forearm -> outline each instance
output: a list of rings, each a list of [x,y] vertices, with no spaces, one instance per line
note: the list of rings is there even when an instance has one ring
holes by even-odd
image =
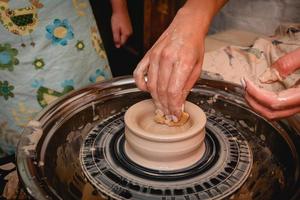
[[[125,0],[110,0],[112,8],[112,12],[115,13],[127,12],[127,1]]]
[[[205,36],[209,28],[211,22],[213,18],[218,12],[228,1],[229,0],[187,0],[187,1],[183,7],[181,8],[179,12],[185,12],[190,13],[193,17],[191,22],[195,24],[195,28],[199,27],[202,31]]]

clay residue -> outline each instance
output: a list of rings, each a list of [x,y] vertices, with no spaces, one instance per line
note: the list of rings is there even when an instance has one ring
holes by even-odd
[[[261,83],[272,83],[278,81],[282,81],[282,78],[277,70],[273,68],[267,68],[264,73],[259,76],[259,79]]]
[[[12,170],[16,167],[14,163],[10,162],[12,163],[8,163],[0,166],[0,169],[3,170]]]
[[[279,82],[287,88],[294,87],[294,86],[299,84],[300,80],[300,70],[297,70],[293,73],[285,77],[282,77],[276,69],[272,68],[267,68],[263,74],[261,75],[260,75],[259,79],[261,83],[266,83],[271,84],[269,83]]]
[[[34,151],[38,142],[40,139],[43,133],[43,131],[41,127],[41,123],[39,121],[33,120],[29,122],[27,126],[28,128],[32,129],[32,132],[26,136],[28,140],[28,145],[24,145],[22,148],[27,155],[31,154],[30,153],[30,151]]]
[[[17,194],[19,183],[18,175],[16,170],[14,170],[14,171],[10,173],[6,176],[5,176],[4,180],[8,182],[7,183],[5,186],[2,196],[6,199],[19,199],[18,196],[18,192]]]
[[[189,118],[189,114],[185,112],[182,112],[180,119],[176,121],[171,117],[169,117],[165,115],[161,112],[160,111],[156,111],[155,114],[154,120],[156,123],[163,124],[173,127],[171,126],[181,126],[185,124],[188,120]]]

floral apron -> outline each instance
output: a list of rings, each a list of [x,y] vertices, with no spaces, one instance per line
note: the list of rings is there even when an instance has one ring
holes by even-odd
[[[100,81],[111,78],[111,73],[103,46],[89,2],[90,1],[84,0],[0,0],[0,156],[13,153],[23,127],[34,117],[36,113],[49,104],[54,100],[72,90]]]

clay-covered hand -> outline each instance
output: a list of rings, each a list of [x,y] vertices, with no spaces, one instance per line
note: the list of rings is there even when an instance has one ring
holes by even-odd
[[[255,85],[249,80],[245,79],[246,92],[245,97],[250,106],[256,111],[270,120],[284,118],[295,114],[300,112],[300,85],[296,85],[296,86],[277,93],[264,90],[260,88]],[[272,81],[268,82],[273,82],[278,80],[283,79],[295,71],[295,70],[300,69],[300,49],[298,49],[285,55],[277,60],[271,67],[275,71],[277,75],[272,77]]]
[[[203,59],[204,45],[204,34],[199,24],[195,22],[194,13],[181,8],[170,25],[161,36],[140,62],[134,72],[134,77],[137,85],[141,90],[150,92],[155,104],[157,108],[163,111],[167,115],[173,115],[180,117],[183,105],[187,95],[199,76]],[[144,76],[147,76],[147,81],[145,81]]]
[[[112,30],[113,38],[115,45],[116,48],[119,48],[126,43],[127,40],[132,33],[133,32],[132,27],[131,21],[128,13],[126,1],[124,0],[111,0],[112,8],[111,26]]]
[[[189,92],[200,75],[204,51],[204,39],[211,21],[213,17],[224,4],[228,0],[187,0],[185,4],[177,13],[173,21],[139,63],[134,72],[134,78],[139,89],[150,92],[153,100],[157,108],[162,111],[165,115],[175,117],[175,122],[181,115],[182,111],[182,107]],[[146,75],[147,80],[144,79]]]

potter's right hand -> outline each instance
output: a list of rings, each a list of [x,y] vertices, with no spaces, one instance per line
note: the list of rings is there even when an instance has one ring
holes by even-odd
[[[181,10],[177,14],[172,23],[148,52],[138,65],[134,72],[134,77],[139,88],[142,90],[150,92],[156,106],[166,114],[180,116],[181,114],[181,108],[188,93],[198,78],[201,70],[204,49],[203,44],[204,34],[198,34],[201,32],[195,30],[195,24],[190,23],[190,19],[193,18],[191,13]],[[147,82],[143,79],[145,74],[147,77]]]
[[[176,116],[178,120],[182,112],[182,107],[189,92],[200,75],[204,51],[204,39],[211,21],[213,17],[224,4],[228,0],[188,0],[185,4],[177,13],[171,24],[169,26],[140,62],[134,72],[134,77],[137,85],[141,90],[150,92],[156,106],[160,110],[166,115]],[[147,75],[147,81],[144,80]]]

